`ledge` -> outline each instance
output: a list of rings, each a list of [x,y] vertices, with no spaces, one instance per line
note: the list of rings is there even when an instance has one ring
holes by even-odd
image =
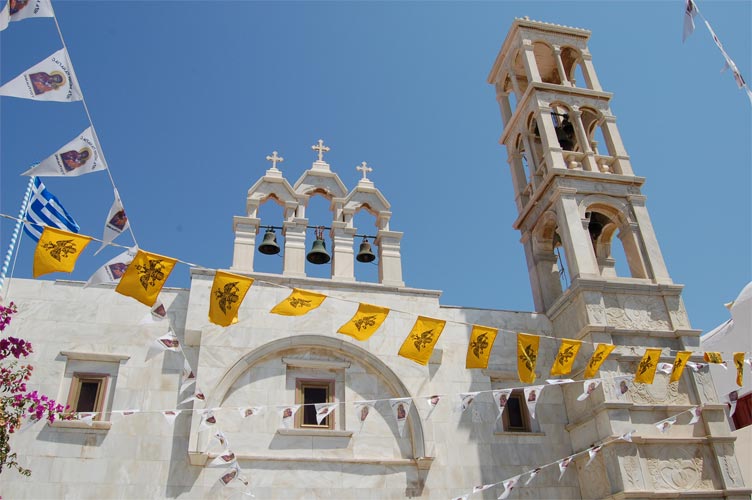
[[[69,351],[60,351],[60,355],[64,356],[71,360],[89,361],[112,362],[118,362],[130,360],[130,355],[126,355],[102,353]]]
[[[532,432],[516,431],[518,432],[512,431],[501,431],[499,432],[494,432],[494,436],[512,437],[544,437],[547,435],[543,432]]]
[[[306,429],[296,428],[294,429],[280,428],[276,431],[278,435],[293,436],[300,436],[323,437],[339,438],[344,437],[349,438],[353,436],[353,431],[330,429]]]
[[[327,369],[348,369],[352,364],[348,361],[322,360],[304,359],[286,357],[282,357],[280,361],[288,366],[302,368]]]
[[[605,500],[618,500],[630,498],[643,499],[647,497],[649,492],[649,498],[677,498],[681,499],[690,498],[725,498],[737,496],[741,497],[752,493],[752,489],[746,488],[730,489],[685,490],[679,491],[656,491],[636,490],[617,493],[605,498]]]
[[[237,461],[253,461],[288,462],[327,463],[327,462],[377,465],[392,466],[413,466],[423,470],[429,469],[435,457],[420,457],[416,459],[396,459],[373,457],[369,458],[319,457],[302,457],[280,456],[248,455],[235,453]],[[206,454],[207,460],[212,460],[219,455],[215,453]]]
[[[58,420],[48,425],[51,427],[56,428],[79,429],[91,431],[109,431],[112,425],[111,421],[93,421],[91,426],[82,421],[74,421]]]

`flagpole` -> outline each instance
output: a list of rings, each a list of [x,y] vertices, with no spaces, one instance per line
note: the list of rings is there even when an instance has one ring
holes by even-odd
[[[10,240],[9,246],[0,271],[0,296],[1,296],[5,279],[6,278],[9,265],[14,252],[19,233],[21,229],[23,219],[25,219],[28,205],[35,179],[35,176],[31,176],[19,211],[19,216]]]
[[[66,44],[56,15],[53,7],[53,18],[62,44],[67,56],[70,69],[75,81],[78,85],[81,92],[81,100],[92,131],[95,142],[103,161],[107,167],[105,169],[109,178],[114,191],[117,191],[115,183],[108,164],[105,157],[103,149],[100,142],[87,104],[85,98],[80,82],[76,76],[72,61]],[[132,224],[128,224],[128,229],[132,237],[135,246],[139,246],[138,245],[134,232],[132,228]]]

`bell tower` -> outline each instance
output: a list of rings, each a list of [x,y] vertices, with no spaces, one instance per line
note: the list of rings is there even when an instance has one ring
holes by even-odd
[[[646,180],[635,174],[609,105],[613,95],[601,88],[588,48],[589,30],[516,18],[489,75],[488,82],[494,85],[503,123],[500,143],[506,148],[518,214],[513,226],[521,232],[536,310],[552,321],[554,337],[584,340],[583,356],[586,361],[596,343],[609,343],[618,346],[596,376],[608,378],[634,373],[646,346],[662,348],[661,362],[672,363],[678,350],[699,351],[699,331],[691,328],[681,297],[682,286],[672,283],[640,189]],[[722,498],[739,498],[742,486],[724,411],[707,372],[686,370],[679,381],[670,384],[666,374],[658,374],[653,384],[632,384],[626,393],[604,382],[596,397],[585,406],[578,401],[574,383],[562,389],[573,453],[635,430],[635,439],[605,448],[604,456],[589,467],[577,463],[582,498],[658,498],[667,492],[684,497],[699,494]],[[652,423],[702,404],[703,427],[688,426],[685,418],[666,436]],[[580,360],[571,375],[580,376],[585,362]],[[670,473],[680,468],[687,477]]]

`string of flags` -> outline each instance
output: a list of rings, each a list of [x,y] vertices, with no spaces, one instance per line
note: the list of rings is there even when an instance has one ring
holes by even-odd
[[[695,17],[699,15],[702,19],[714,42],[720,51],[724,59],[724,65],[720,72],[730,69],[733,77],[739,89],[744,89],[752,105],[752,91],[744,79],[735,63],[730,57],[707,19],[702,14],[693,0],[685,0],[684,21],[683,28],[682,43],[695,31]]]

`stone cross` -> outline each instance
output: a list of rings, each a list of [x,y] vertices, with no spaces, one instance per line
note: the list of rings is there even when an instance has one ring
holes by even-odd
[[[318,160],[319,162],[323,162],[323,154],[330,151],[330,147],[324,146],[322,138],[318,140],[318,145],[311,146],[314,151],[318,151]]]
[[[367,172],[370,172],[374,170],[370,167],[368,167],[366,162],[364,160],[361,165],[356,167],[356,170],[361,171],[363,176],[361,180],[368,180],[367,176]]]
[[[266,161],[267,160],[272,162],[272,169],[276,169],[277,162],[278,163],[282,163],[285,159],[279,156],[278,157],[278,152],[274,150],[272,155],[266,157]]]

